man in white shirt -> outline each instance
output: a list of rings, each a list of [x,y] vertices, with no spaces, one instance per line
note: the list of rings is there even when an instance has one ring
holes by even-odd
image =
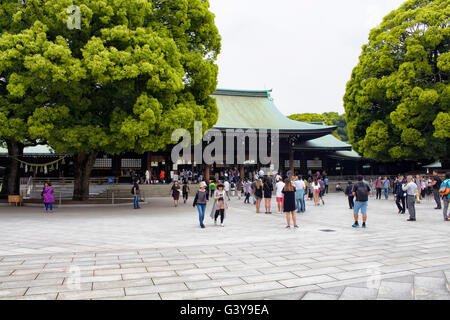
[[[145,177],[145,184],[150,184],[150,174],[149,170],[146,170]]]
[[[225,179],[224,186],[224,190],[227,196],[228,200],[230,200],[230,184],[227,179],[226,181]]]
[[[285,185],[282,181],[281,177],[276,184],[276,198],[278,209],[278,213],[282,213],[284,208],[283,207],[283,196],[282,191]]]

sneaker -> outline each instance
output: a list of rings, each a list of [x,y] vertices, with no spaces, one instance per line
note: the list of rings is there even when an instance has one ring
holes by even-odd
[[[359,223],[357,223],[351,226],[354,228],[355,228],[359,227]]]
[[[202,224],[201,227],[202,229],[206,227]]]
[[[290,226],[286,226],[286,229],[290,229]]]
[[[300,226],[296,225],[295,224],[294,229],[299,229],[299,227]]]
[[[214,225],[217,225],[217,221],[214,221]]]
[[[323,206],[325,204],[323,199],[322,202]]]
[[[406,220],[408,221],[416,221],[416,219],[410,219],[412,218],[408,219]]]
[[[224,223],[221,223],[221,227],[224,227]]]
[[[366,228],[366,224],[364,223],[362,226],[362,228]]]

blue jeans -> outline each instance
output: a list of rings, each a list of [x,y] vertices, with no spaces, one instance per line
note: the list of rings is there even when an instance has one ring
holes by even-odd
[[[45,203],[45,207],[47,212],[49,208],[51,212],[53,209],[53,204],[51,203]]]
[[[386,188],[384,190],[385,195],[385,199],[388,200],[389,194],[389,190],[390,189]]]
[[[204,204],[197,204],[197,207],[199,215],[199,219],[200,225],[203,225],[204,218],[206,209],[206,206],[208,205]]]
[[[135,209],[139,207],[139,196],[138,194],[134,196],[134,207]]]
[[[306,208],[305,210],[305,203],[304,198],[300,198],[302,199],[296,199],[297,205],[297,212],[305,212]]]
[[[296,194],[297,212],[305,212],[306,209],[305,204],[304,197],[305,191],[303,190],[298,190],[297,189]]]

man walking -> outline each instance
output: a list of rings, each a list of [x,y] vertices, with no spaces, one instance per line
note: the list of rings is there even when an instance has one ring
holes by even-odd
[[[397,206],[399,210],[398,213],[401,214],[405,214],[406,212],[406,200],[405,193],[402,188],[403,185],[407,183],[404,179],[404,176],[400,175],[398,179],[395,184],[395,201]]]
[[[383,183],[385,198],[387,200],[388,200],[390,187],[390,182],[387,176],[385,176]]]
[[[449,217],[448,216],[448,211],[450,200],[450,194],[446,194],[448,195],[443,195],[443,209],[444,221],[450,221]],[[450,172],[447,172],[445,178],[444,182],[442,183],[441,188],[443,187],[449,189],[450,189]]]
[[[363,228],[366,228],[368,202],[368,198],[371,193],[369,185],[364,181],[362,176],[358,176],[358,182],[354,185],[353,190],[353,194],[356,199],[354,206],[354,216],[355,222],[351,227],[355,228],[359,227],[358,216],[359,218],[359,211],[361,210],[363,224],[362,225]]]
[[[134,183],[132,191],[133,191],[134,199],[134,209],[140,209],[139,202],[139,198],[140,194],[139,185],[140,181],[137,177]]]
[[[381,176],[379,176],[375,183],[376,191],[376,199],[382,200],[381,199],[381,191],[383,187],[383,182]]]
[[[408,176],[407,179],[407,184],[403,184],[402,187],[402,191],[406,191],[407,197],[407,201],[408,211],[410,216],[408,220],[406,221],[416,221],[415,204],[417,192],[417,186],[415,182],[414,181],[412,176]]]
[[[228,201],[230,201],[230,184],[228,180],[225,180],[224,185],[224,190],[227,197]]]
[[[437,171],[433,171],[433,178],[431,183],[430,186],[432,186],[433,190],[434,199],[437,205],[436,210],[441,209],[441,204],[439,192],[439,189],[442,182],[439,176]]]

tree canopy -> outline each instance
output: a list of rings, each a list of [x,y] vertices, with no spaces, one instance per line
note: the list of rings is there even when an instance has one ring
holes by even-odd
[[[342,141],[347,142],[348,140],[347,126],[345,118],[345,115],[340,115],[336,112],[326,112],[322,114],[314,113],[310,113],[294,114],[289,116],[290,119],[302,122],[323,122],[327,125],[333,125],[338,127],[333,133],[334,136]]]
[[[59,153],[70,153],[75,155],[75,166],[91,167],[96,154],[101,151],[114,154],[132,150],[140,153],[159,150],[171,143],[172,130],[183,128],[193,131],[194,120],[203,121],[203,130],[208,130],[217,122],[218,110],[214,99],[209,96],[216,90],[218,70],[215,60],[220,51],[220,38],[207,0],[33,0],[20,1],[5,1],[0,7],[0,27],[6,27],[0,37],[0,55],[1,59],[0,76],[4,78],[8,94],[22,103],[29,92],[37,92],[38,101],[32,101],[33,115],[21,117],[21,123],[27,123],[32,137],[45,139]],[[69,28],[67,23],[73,12],[69,9],[74,5],[79,8],[81,21],[80,29]],[[78,179],[89,177],[89,169],[78,173]]]
[[[355,150],[366,157],[384,161],[397,160],[448,159],[450,150],[450,87],[449,83],[450,67],[450,29],[449,25],[450,9],[450,0],[409,0],[385,17],[380,25],[371,31],[368,44],[363,46],[358,65],[354,68],[344,96],[344,102],[350,142]]]

